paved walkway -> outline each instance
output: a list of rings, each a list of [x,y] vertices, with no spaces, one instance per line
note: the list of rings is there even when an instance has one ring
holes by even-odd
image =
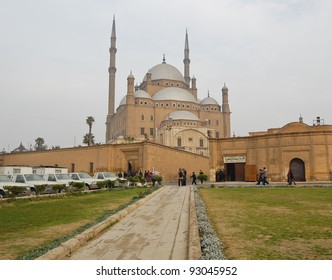
[[[155,259],[162,260],[188,260],[189,208],[190,187],[164,186],[161,191],[109,229],[109,230],[79,249],[71,255],[69,259],[82,260],[97,260],[101,259],[108,260],[151,260]]]

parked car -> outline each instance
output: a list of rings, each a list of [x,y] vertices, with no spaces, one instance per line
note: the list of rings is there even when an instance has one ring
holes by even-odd
[[[54,182],[46,182],[41,175],[35,174],[18,174],[13,176],[13,181],[16,183],[23,183],[29,186],[30,190],[31,190],[31,194],[35,195],[37,192],[36,186],[39,185],[47,185],[47,186],[43,192],[44,193],[53,193],[55,192],[53,186],[58,185],[60,184],[54,184]]]
[[[119,178],[116,174],[117,173],[111,172],[96,172],[93,177],[93,178],[102,180],[106,181],[109,180],[114,182],[114,186],[118,187],[119,186],[124,186],[129,183],[128,182],[127,179],[123,178]]]
[[[20,194],[22,195],[30,195],[31,193],[30,187],[27,184],[23,183],[16,183],[11,180],[9,176],[5,175],[0,175],[0,198],[3,198],[7,196],[7,191],[5,187],[8,186],[15,186],[24,187],[25,189],[25,191]]]
[[[102,181],[104,180],[94,178],[89,175],[88,173],[82,172],[78,172],[74,173],[69,173],[69,176],[75,181],[83,181],[88,189],[94,189],[98,188],[97,183],[98,181]]]
[[[116,173],[110,172],[98,172],[94,174],[93,178],[97,179],[106,180],[117,181],[118,179],[118,175],[117,177]]]
[[[53,173],[51,174],[45,174],[44,176],[44,180],[47,182],[56,182],[58,184],[65,184],[66,188],[69,188],[71,182],[75,181],[67,174],[61,173],[57,174],[53,174]]]

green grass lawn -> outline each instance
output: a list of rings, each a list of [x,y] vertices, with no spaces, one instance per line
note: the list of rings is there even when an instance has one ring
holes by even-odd
[[[264,259],[268,260],[283,259],[294,259],[298,260],[313,259],[332,259],[332,188],[316,188],[295,187],[291,188],[212,188],[200,189],[200,194],[206,206],[208,215],[224,248],[224,252],[227,259],[248,259],[255,260]]]
[[[128,204],[133,198],[143,191],[137,189],[128,189],[108,191],[98,191],[65,196],[45,196],[30,198],[5,201],[5,200],[0,201],[0,259],[15,259],[38,247],[43,246],[58,238],[66,236],[79,228],[99,219],[104,215],[122,205]]]

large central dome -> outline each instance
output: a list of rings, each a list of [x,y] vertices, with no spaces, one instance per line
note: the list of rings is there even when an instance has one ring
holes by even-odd
[[[197,103],[197,101],[193,95],[187,91],[183,89],[174,87],[170,87],[162,89],[158,92],[152,97],[154,101],[159,101],[170,100],[179,101],[192,102]]]
[[[179,81],[186,83],[183,76],[179,70],[175,67],[169,64],[163,63],[161,63],[151,68],[149,71],[151,74],[151,79],[154,80],[159,80],[163,79]],[[147,80],[147,76],[145,75],[143,82]]]

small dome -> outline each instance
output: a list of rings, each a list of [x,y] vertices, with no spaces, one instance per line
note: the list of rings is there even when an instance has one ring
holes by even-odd
[[[208,96],[209,97],[207,97],[202,100],[201,100],[199,104],[202,105],[219,105],[217,101],[213,98]]]
[[[119,106],[127,104],[126,103],[126,96],[124,96],[121,100]]]
[[[170,64],[162,63],[163,64],[159,64],[151,68],[149,71],[151,74],[151,79],[154,80],[159,80],[164,79],[171,80],[180,81],[185,83],[184,77],[178,69],[171,65]],[[147,76],[145,75],[143,81],[144,83],[147,79]]]
[[[199,118],[194,114],[188,111],[180,110],[179,111],[175,111],[167,115],[165,119],[166,120],[172,119],[173,120],[188,120],[199,121]]]
[[[169,100],[182,101],[198,103],[197,102],[195,98],[192,94],[185,90],[180,88],[172,87],[168,87],[163,89],[158,92],[152,97],[154,101]]]
[[[136,92],[135,90],[134,97],[137,98],[147,98],[151,99],[151,97],[146,91],[142,90],[137,90]]]

